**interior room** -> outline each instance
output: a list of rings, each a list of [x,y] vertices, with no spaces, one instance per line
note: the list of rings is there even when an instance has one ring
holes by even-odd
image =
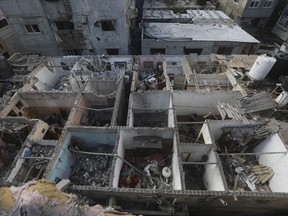
[[[69,128],[63,146],[56,160],[49,178],[53,182],[58,182],[63,179],[69,179],[74,185],[81,186],[108,187],[111,183],[112,173],[114,172],[113,167],[113,162],[114,163],[117,145],[116,146],[117,130],[115,129],[105,129],[103,128],[91,129]]]
[[[113,187],[118,188],[141,188],[149,190],[159,189],[168,190],[181,190],[181,184],[179,172],[179,167],[176,144],[176,139],[173,130],[161,129],[134,129],[123,129],[120,133],[118,151],[118,157],[116,161],[114,177],[113,183]]]

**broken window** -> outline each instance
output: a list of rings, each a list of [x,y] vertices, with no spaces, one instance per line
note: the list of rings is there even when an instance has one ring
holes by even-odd
[[[25,29],[26,29],[27,33],[40,33],[40,32],[39,28],[37,24],[26,24],[28,25],[24,25]]]
[[[189,55],[191,53],[196,53],[197,55],[201,55],[201,54],[203,50],[204,49],[200,49],[186,48],[184,46],[184,50],[183,51],[185,55]]]
[[[153,49],[150,49],[150,54],[153,55],[161,54],[165,55],[165,49],[161,48],[157,48]]]
[[[274,0],[266,0],[263,7],[266,8],[271,8],[273,6]]]
[[[8,25],[8,23],[6,19],[5,18],[1,20],[0,21],[0,29],[1,29]]]
[[[249,6],[249,8],[258,8],[260,1],[261,0],[252,0]]]
[[[96,21],[94,24],[94,27],[101,27],[103,31],[115,31],[115,20],[104,20],[100,21]]]
[[[227,55],[231,55],[233,50],[233,47],[219,47],[217,51],[217,54]]]
[[[126,62],[115,62],[115,67],[117,67],[127,69],[127,67]]]
[[[67,21],[55,21],[56,26],[58,30],[74,30],[74,26],[73,22]]]
[[[6,52],[2,54],[6,59],[10,58],[10,56],[8,52]]]
[[[108,55],[119,55],[119,49],[106,49]]]
[[[288,11],[285,11],[280,20],[278,24],[281,29],[285,31],[287,31],[288,25]]]

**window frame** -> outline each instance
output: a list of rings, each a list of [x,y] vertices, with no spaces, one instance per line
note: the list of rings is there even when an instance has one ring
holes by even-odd
[[[258,8],[260,4],[260,0],[252,0],[250,3],[249,8]]]
[[[273,0],[266,0],[264,3],[263,9],[264,8],[272,8],[274,4],[275,1]],[[269,6],[269,4],[270,4],[270,5]]]
[[[27,34],[40,34],[41,32],[39,28],[38,24],[25,24],[24,27],[26,31]],[[28,29],[29,28],[31,29]]]

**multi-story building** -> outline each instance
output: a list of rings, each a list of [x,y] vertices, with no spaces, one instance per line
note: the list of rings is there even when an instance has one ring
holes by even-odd
[[[195,53],[205,55],[213,53],[230,55],[228,54],[255,54],[258,48],[259,41],[240,28],[234,21],[221,11],[209,10],[188,10],[184,13],[176,13],[172,10],[165,10],[147,9],[143,11],[143,17],[142,24],[143,28],[141,42],[142,50],[142,54],[158,54],[156,53],[177,55]]]
[[[94,1],[92,0],[86,0],[85,2],[73,0],[66,0],[62,1],[56,0],[44,0],[36,1],[30,0],[22,2],[14,0],[0,0],[0,7],[6,17],[7,21],[13,28],[20,40],[26,53],[36,53],[49,56],[56,55],[109,54],[128,54],[130,42],[130,28],[136,16],[135,2],[132,0],[123,1],[113,0],[108,1],[103,4],[101,0]]]
[[[9,58],[10,56],[16,52],[21,52],[23,51],[23,47],[18,36],[15,32],[11,25],[9,23],[0,8],[0,54],[4,56],[5,58]]]
[[[218,4],[219,8],[223,11],[229,16],[238,24],[243,28],[251,33],[255,33],[256,28],[261,28],[265,27],[277,4],[279,0],[218,0]]]

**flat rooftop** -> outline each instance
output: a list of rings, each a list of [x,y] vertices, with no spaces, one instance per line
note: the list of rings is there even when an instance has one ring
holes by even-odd
[[[175,23],[160,23],[153,22],[149,23],[145,23],[144,27],[143,34],[144,39],[150,38],[154,39],[180,41],[224,41],[237,42],[256,43],[260,43],[259,41],[250,35],[238,26],[229,24],[229,25],[213,23],[214,24],[202,24],[198,23],[194,24],[194,23],[189,24]]]

